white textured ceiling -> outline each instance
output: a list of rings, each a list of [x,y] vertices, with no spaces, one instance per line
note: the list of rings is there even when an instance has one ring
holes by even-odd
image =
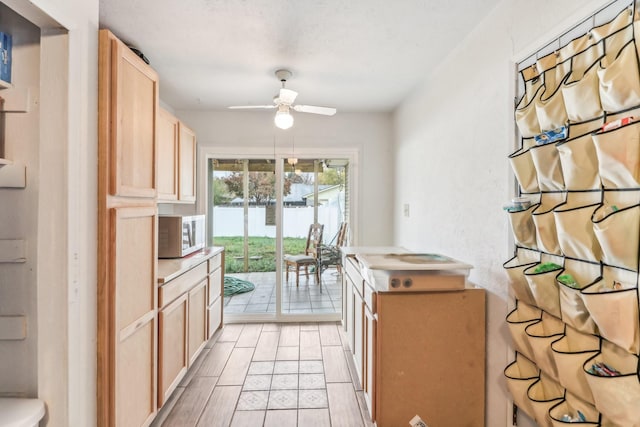
[[[454,2],[427,0],[100,0],[100,27],[109,29],[124,41],[141,49],[160,76],[160,98],[175,109],[221,109],[231,105],[269,104],[281,85],[273,74],[276,69],[287,68],[294,72],[286,87],[300,92],[296,103],[336,107],[339,111],[392,111],[490,10],[499,0],[466,0]]]

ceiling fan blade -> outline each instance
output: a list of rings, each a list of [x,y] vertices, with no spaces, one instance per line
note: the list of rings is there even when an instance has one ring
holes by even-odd
[[[276,105],[247,105],[245,106],[232,106],[226,107],[229,109],[273,109],[277,107]]]
[[[284,88],[281,88],[278,97],[279,99],[279,103],[290,105],[294,102],[298,94],[298,93],[292,90]]]
[[[331,116],[335,114],[338,111],[334,108],[328,107],[315,106],[303,105],[296,105],[292,107],[295,111],[299,112],[319,114]]]

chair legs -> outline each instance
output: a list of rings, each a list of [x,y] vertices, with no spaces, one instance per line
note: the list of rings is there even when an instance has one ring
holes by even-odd
[[[290,268],[294,268],[296,275],[296,287],[299,287],[299,281],[300,271],[303,266],[304,268],[304,273],[308,278],[309,274],[309,264],[303,264],[305,265],[300,264],[290,263],[286,262],[285,265],[285,281],[288,282],[289,276]],[[320,277],[320,269],[315,265],[314,275],[316,279],[316,283],[320,285],[321,284]]]

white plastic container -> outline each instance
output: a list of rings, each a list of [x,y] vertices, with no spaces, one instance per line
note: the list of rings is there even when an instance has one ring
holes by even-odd
[[[0,398],[0,427],[38,427],[40,420],[45,416],[45,407],[44,402],[38,399],[14,398]]]

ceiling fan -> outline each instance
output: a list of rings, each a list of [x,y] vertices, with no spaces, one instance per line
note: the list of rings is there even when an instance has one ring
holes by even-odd
[[[337,110],[335,108],[327,107],[304,105],[293,105],[298,93],[285,87],[286,82],[292,75],[291,71],[284,69],[280,69],[275,72],[276,77],[280,80],[282,86],[278,94],[273,99],[274,104],[270,105],[259,105],[231,106],[227,108],[232,109],[277,109],[274,121],[277,127],[284,129],[290,128],[293,124],[293,117],[290,110],[299,112],[326,115],[331,116],[335,114]]]

